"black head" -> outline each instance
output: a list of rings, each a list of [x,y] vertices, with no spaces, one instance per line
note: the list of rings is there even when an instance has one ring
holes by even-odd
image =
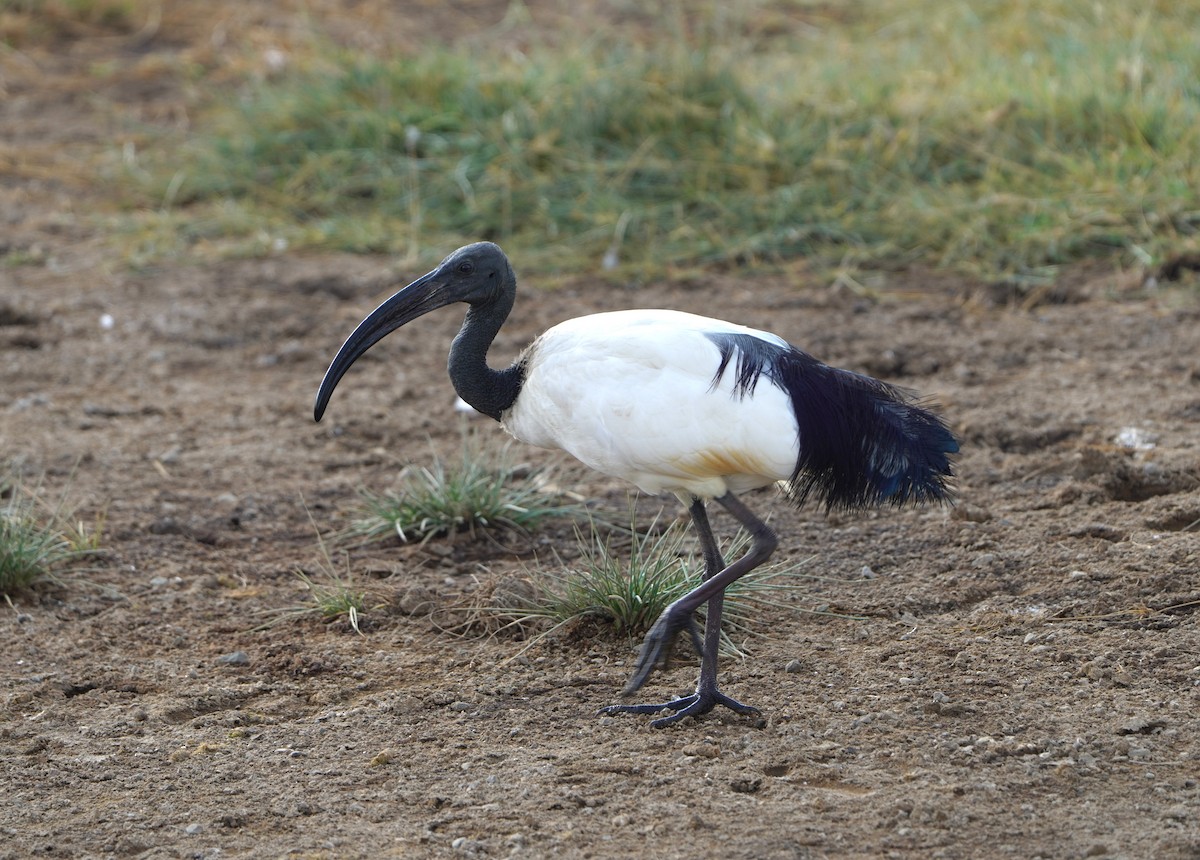
[[[508,258],[499,246],[490,242],[479,242],[459,248],[443,259],[437,268],[422,279],[430,278],[441,281],[441,289],[447,304],[457,301],[478,305],[501,299],[505,291],[513,288],[515,280]]]
[[[356,327],[335,356],[322,381],[316,398],[314,417],[319,422],[338,382],[354,362],[386,335],[424,314],[453,303],[464,302],[479,310],[494,308],[502,319],[511,308],[515,292],[515,277],[508,259],[499,246],[489,242],[480,242],[462,247],[450,254],[433,270],[402,289],[375,309]]]

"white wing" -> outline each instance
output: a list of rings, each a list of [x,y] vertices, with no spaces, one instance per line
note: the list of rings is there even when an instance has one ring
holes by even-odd
[[[503,416],[503,425],[517,438],[538,446],[562,448],[596,471],[628,480],[650,494],[666,491],[713,497],[789,479],[797,461],[797,424],[788,395],[765,377],[745,397],[735,393],[732,367],[713,385],[721,360],[720,350],[705,334],[717,332],[748,334],[783,348],[787,344],[776,335],[676,311],[640,310],[590,315],[565,322],[545,332],[526,352],[526,377],[516,404]]]

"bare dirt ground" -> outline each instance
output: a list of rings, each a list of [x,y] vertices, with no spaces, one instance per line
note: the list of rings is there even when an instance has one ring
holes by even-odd
[[[349,573],[373,594],[362,635],[307,615],[257,631],[267,612],[305,603],[295,570],[321,570],[313,526],[334,533],[353,515],[360,488],[389,489],[402,465],[456,452],[460,433],[443,357],[460,315],[447,309],[377,347],[343,382],[324,424],[311,422],[312,396],[330,357],[354,324],[406,276],[387,259],[300,255],[131,271],[109,254],[88,213],[105,203],[86,177],[94,152],[117,149],[130,125],[186,122],[186,97],[171,62],[187,50],[219,66],[216,38],[165,20],[153,32],[56,35],[4,55],[0,208],[11,265],[0,271],[0,451],[52,499],[66,497],[88,523],[105,512],[104,553],[62,587],[21,594],[0,615],[0,857],[432,856],[697,857],[1195,857],[1200,855],[1200,459],[1200,305],[1194,288],[1146,284],[1144,275],[1083,267],[1064,273],[1056,291],[1024,301],[942,274],[895,272],[876,300],[804,276],[726,274],[626,289],[583,279],[543,292],[531,272],[496,349],[498,364],[553,321],[592,311],[651,305],[703,312],[774,330],[821,357],[935,395],[963,441],[957,508],[845,516],[791,510],[769,492],[747,500],[774,517],[783,552],[824,575],[806,601],[859,619],[777,611],[764,616],[747,658],[724,661],[726,691],[763,709],[761,722],[722,713],[662,731],[635,717],[597,717],[596,708],[617,701],[637,644],[580,634],[547,640],[514,661],[524,642],[448,633],[412,594],[432,594],[443,607],[533,563],[533,552],[571,541],[565,523],[524,542],[451,541],[349,547]],[[613,517],[625,511],[627,489],[552,453],[517,449]],[[290,32],[268,4],[212,6],[221,30],[265,46]],[[339,38],[380,32],[373,4],[309,4]],[[648,696],[687,691],[696,667],[684,664],[652,677]],[[422,14],[478,22],[477,9],[429,4]],[[474,432],[497,446],[503,433],[483,419]],[[396,45],[413,33],[393,20]]]

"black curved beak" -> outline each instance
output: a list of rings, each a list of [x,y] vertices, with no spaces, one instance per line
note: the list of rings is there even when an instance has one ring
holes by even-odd
[[[353,331],[336,354],[321,383],[315,400],[314,419],[320,421],[337,384],[353,363],[372,346],[392,331],[429,312],[458,301],[459,297],[448,292],[440,269],[435,269],[405,287],[384,302],[367,316]]]

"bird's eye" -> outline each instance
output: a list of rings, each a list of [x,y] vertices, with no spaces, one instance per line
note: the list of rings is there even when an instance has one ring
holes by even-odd
[[[457,268],[460,274],[468,275],[473,273],[475,267],[473,262],[469,260],[465,260],[460,262]]]

